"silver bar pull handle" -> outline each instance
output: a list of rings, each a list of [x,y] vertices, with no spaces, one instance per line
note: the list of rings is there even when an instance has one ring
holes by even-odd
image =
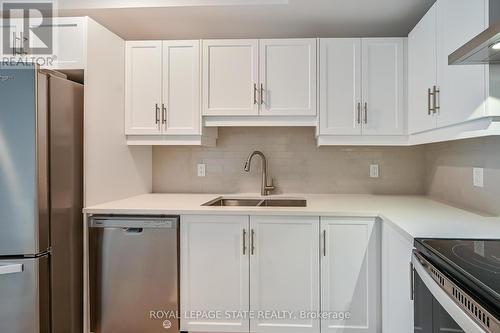
[[[246,255],[247,246],[246,245],[246,229],[243,229],[243,237],[242,235],[243,243],[243,255]]]
[[[327,229],[323,230],[323,256],[326,257],[326,251],[327,253],[326,247],[327,243],[326,245],[326,230]]]
[[[255,249],[254,241],[255,233],[254,229],[251,229],[251,255],[254,255]]]
[[[438,112],[440,109],[439,102],[439,98],[440,90],[437,86],[433,86],[433,94],[432,92],[433,100],[433,107],[434,105],[433,112],[434,114]]]
[[[260,87],[260,104],[263,105],[264,103],[264,94],[265,92],[263,84],[261,82]]]
[[[0,265],[0,275],[5,275],[10,274],[21,273],[23,270],[23,265],[21,264],[7,264],[5,265]]]
[[[257,104],[258,104],[257,95],[258,91],[257,84],[254,83],[254,91],[253,93],[254,105]]]
[[[359,101],[357,104],[357,118],[356,120],[357,124],[361,124],[361,104]]]
[[[160,120],[160,109],[158,105],[158,103],[156,103],[155,106],[155,123],[158,124],[159,124]]]
[[[25,51],[25,43],[27,40],[27,38],[23,36],[23,32],[20,32],[20,54],[28,55],[27,54],[29,53]]]
[[[434,110],[432,106],[432,98],[433,94],[430,88],[428,90],[428,115],[432,115],[431,114]]]
[[[13,51],[13,55],[17,55],[18,54],[17,47],[17,37],[15,32],[12,33],[13,37],[13,45],[12,49]]]
[[[368,109],[367,102],[365,102],[364,105],[364,124],[367,124],[368,122]]]
[[[163,102],[162,105],[162,124],[166,124],[167,120],[166,118],[167,116],[167,109],[164,104]]]

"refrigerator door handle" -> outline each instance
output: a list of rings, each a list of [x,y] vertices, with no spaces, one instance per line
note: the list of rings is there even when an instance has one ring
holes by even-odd
[[[3,264],[1,265],[0,266],[0,275],[12,274],[17,273],[21,273],[23,270],[23,265],[21,264]]]

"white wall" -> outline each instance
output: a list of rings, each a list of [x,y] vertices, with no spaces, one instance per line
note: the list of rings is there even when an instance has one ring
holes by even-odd
[[[84,174],[85,180],[85,206],[89,206],[140,194],[152,192],[152,147],[127,147],[124,132],[124,90],[125,42],[119,37],[92,20],[88,18],[87,39],[87,66],[85,70],[85,92],[84,131],[85,157]]]

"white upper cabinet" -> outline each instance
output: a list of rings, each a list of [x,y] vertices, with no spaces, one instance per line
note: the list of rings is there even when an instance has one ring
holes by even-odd
[[[379,237],[378,226],[373,219],[354,219],[348,220],[337,218],[329,218],[321,217],[322,248],[321,253],[321,313],[328,313],[335,312],[339,314],[349,315],[349,318],[327,318],[321,321],[322,332],[341,333],[373,333],[380,332],[380,286]]]
[[[180,251],[181,255],[180,275],[181,297],[180,305],[182,315],[188,311],[207,311],[249,312],[249,216],[182,216],[181,221]],[[249,319],[227,318],[212,319],[200,317],[185,317],[181,318],[181,330],[193,332],[249,332]]]
[[[353,135],[382,136],[401,135],[405,134],[406,107],[405,102],[405,40],[401,38],[368,38],[364,39],[320,39],[320,108],[319,135]]]
[[[271,39],[267,40],[203,40],[203,116],[316,116],[316,76],[316,39]]]
[[[411,134],[431,129],[436,127],[436,120],[431,109],[432,102],[430,92],[436,84],[437,67],[436,58],[437,60],[436,21],[436,5],[434,5],[421,20],[410,33],[408,37],[408,96],[409,130]]]
[[[269,39],[267,40],[260,40],[260,60],[261,106],[260,115],[280,115],[289,116],[293,115],[304,116],[316,116],[316,39]]]
[[[86,17],[60,17],[58,18],[53,18],[53,25],[50,27],[43,27],[38,29],[53,29],[54,37],[54,53],[56,57],[54,61],[46,66],[47,68],[54,69],[84,69],[86,66],[85,62],[86,46]]]
[[[279,217],[250,216],[250,266],[250,310],[256,313],[260,311],[292,311],[297,318],[285,318],[281,319],[271,318],[251,318],[250,331],[256,333],[293,333],[320,332],[319,319],[300,318],[300,312],[318,313],[319,309],[319,217],[293,217],[289,216]]]
[[[258,65],[258,40],[203,40],[203,115],[234,115],[239,116],[258,115],[259,111],[258,94],[258,76],[259,72]]]
[[[409,125],[411,134],[464,123],[471,120],[487,116],[486,102],[487,98],[487,65],[448,65],[448,56],[475,36],[481,32],[488,26],[487,8],[488,0],[438,0],[412,31],[409,36]],[[456,132],[453,137],[460,137],[460,133]]]
[[[182,41],[126,41],[125,96],[125,131],[129,145],[191,145],[214,144],[203,140],[201,121],[201,103],[200,40],[184,40]]]
[[[51,23],[40,26],[29,25],[31,29],[36,27],[37,34],[52,36],[51,44],[46,44],[33,33],[30,34],[31,40],[26,39],[28,32],[23,31],[23,19],[15,18],[8,21],[4,20],[0,20],[1,29],[8,29],[9,41],[9,50],[1,49],[3,56],[15,59],[22,59],[26,57],[29,62],[33,56],[39,57],[38,62],[42,68],[58,70],[78,70],[85,69],[86,65],[86,17],[53,17]],[[33,55],[33,48],[42,48],[48,46],[53,47],[49,55],[42,54],[38,55]],[[0,48],[3,48],[3,33],[0,33]],[[16,39],[12,38],[15,34]],[[16,55],[12,55],[15,51]]]
[[[319,82],[320,92],[320,135],[361,135],[361,121],[360,123],[362,98],[361,93],[361,40],[358,38],[351,39],[347,38],[337,39],[320,39],[320,78]]]
[[[437,81],[440,89],[439,100],[439,116],[437,120],[438,127],[443,127],[486,116],[486,67],[482,65],[464,66],[448,65],[448,56],[457,49],[487,28],[488,24],[488,19],[486,15],[488,0],[438,0],[437,6]]]
[[[404,39],[400,38],[374,38],[374,39],[362,39],[362,87],[363,103],[362,107],[363,111],[362,121],[363,125],[363,135],[402,135],[405,131],[405,49]]]
[[[184,135],[191,134],[201,134],[200,90],[200,43],[197,39],[196,41],[169,41],[163,42],[163,110],[162,125],[165,134],[180,134]]]
[[[125,120],[126,128],[125,133],[128,135],[138,135],[161,134],[162,74],[162,41],[135,41],[126,43],[125,87],[125,95],[126,99],[125,108]]]

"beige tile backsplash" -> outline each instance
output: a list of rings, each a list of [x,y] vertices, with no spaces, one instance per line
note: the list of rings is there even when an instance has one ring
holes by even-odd
[[[464,208],[500,216],[500,137],[486,137],[481,138],[433,144],[424,146],[426,173],[426,193],[433,198]],[[484,168],[484,188],[473,187],[472,170],[475,166]]]
[[[237,193],[260,192],[260,160],[257,156],[253,161],[251,173],[243,172],[243,166],[248,154],[254,150],[262,150],[268,159],[269,176],[274,177],[278,193],[362,193],[385,194],[425,194],[425,153],[422,147],[317,147],[313,128],[220,128],[216,148],[189,147],[153,147],[153,192]],[[371,163],[380,165],[380,178],[372,180],[369,176],[369,167]],[[206,177],[197,177],[196,163],[206,163]]]
[[[500,137],[490,137],[441,143],[412,147],[316,147],[313,128],[220,128],[216,148],[188,147],[154,147],[153,152],[153,192],[236,193],[257,193],[260,189],[260,160],[256,156],[250,174],[243,171],[244,162],[251,151],[262,150],[268,158],[270,176],[274,177],[278,193],[360,193],[383,194],[424,194],[438,200],[467,209],[500,216]],[[472,183],[472,167],[484,167],[485,188],[474,187]],[[371,163],[380,165],[380,179],[369,178],[369,167]],[[197,163],[205,163],[207,168],[206,177],[197,177]]]

